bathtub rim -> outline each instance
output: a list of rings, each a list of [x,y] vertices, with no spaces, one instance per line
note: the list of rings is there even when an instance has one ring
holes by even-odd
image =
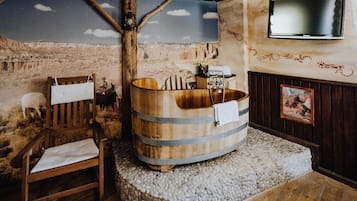
[[[131,83],[131,87],[141,90],[148,91],[152,91],[160,93],[160,92],[165,93],[169,93],[169,94],[175,101],[177,109],[178,108],[182,110],[203,109],[212,108],[212,105],[209,106],[196,108],[182,107],[177,103],[177,97],[173,95],[170,93],[168,92],[177,91],[190,91],[194,90],[198,91],[209,90],[207,89],[180,89],[174,90],[160,89],[157,81],[155,78],[145,77],[141,78],[138,78],[132,81]],[[152,88],[147,88],[140,86],[139,86],[136,84],[135,83],[142,80],[146,80],[153,81],[157,87],[156,89]],[[244,94],[244,96],[240,97],[241,98],[230,100],[233,101],[237,101],[238,103],[241,102],[246,101],[246,99],[249,99],[249,94],[246,92],[234,89],[230,89],[228,88],[224,90],[226,90],[230,91],[237,92]]]

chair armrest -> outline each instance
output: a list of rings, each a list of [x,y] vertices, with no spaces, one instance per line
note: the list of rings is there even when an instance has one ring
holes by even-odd
[[[104,133],[104,131],[102,127],[98,122],[94,121],[92,124],[92,128],[94,133],[95,141],[98,143],[106,142],[108,140]]]
[[[44,129],[37,135],[19,152],[18,153],[10,162],[11,166],[12,166],[16,168],[20,168],[22,165],[22,160],[26,158],[26,157],[30,157],[32,154],[32,149],[33,149],[35,145],[37,145],[42,141],[45,139],[46,135],[48,135],[49,131],[49,129]]]

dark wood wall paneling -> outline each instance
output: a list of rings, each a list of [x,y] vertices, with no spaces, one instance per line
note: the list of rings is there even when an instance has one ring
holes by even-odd
[[[311,148],[313,156],[313,165],[314,169],[357,188],[357,84],[353,84],[287,76],[255,72],[249,72],[250,118],[250,125],[286,139],[293,141]],[[314,89],[314,105],[315,125],[304,124],[280,118],[280,84],[287,84],[297,86],[308,87]]]

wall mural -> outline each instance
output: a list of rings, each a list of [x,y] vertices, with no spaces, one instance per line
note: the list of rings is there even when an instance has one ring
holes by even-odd
[[[32,41],[46,41],[72,43],[97,44],[116,44],[120,43],[120,35],[93,10],[85,0],[81,0],[73,1],[69,0],[55,1],[31,0],[26,1],[16,0],[6,1],[0,6],[0,23],[2,27],[0,30],[0,35],[13,39],[25,42]],[[204,42],[218,42],[218,23],[217,4],[214,2],[190,0],[175,0],[158,14],[151,18],[138,36],[139,43],[150,43],[154,42],[163,43],[181,43]],[[113,0],[107,0],[105,1],[98,1],[105,10],[115,19],[121,20],[121,12],[120,5],[121,1]],[[141,19],[143,15],[163,2],[163,0],[155,0],[151,1],[143,0],[138,0],[137,21]]]
[[[47,101],[45,95],[45,83],[48,76],[64,77],[96,73],[98,93],[103,92],[111,95],[110,100],[97,103],[98,113],[97,120],[104,127],[106,135],[111,139],[120,138],[121,134],[120,107],[121,95],[121,51],[120,36],[85,0],[75,1],[11,0],[0,3],[0,90],[1,94],[0,99],[0,184],[19,178],[19,166],[16,160],[17,154],[40,130],[43,125],[43,102]],[[138,35],[138,77],[155,77],[162,84],[165,78],[176,72],[188,72],[194,74],[196,70],[196,64],[204,62],[216,64],[218,55],[218,26],[217,3],[192,0],[174,0],[171,4],[149,21]],[[120,22],[120,1],[113,0],[97,1],[116,19]],[[159,5],[164,0],[138,0],[138,20],[145,13]],[[24,100],[29,96],[37,98],[33,105]]]

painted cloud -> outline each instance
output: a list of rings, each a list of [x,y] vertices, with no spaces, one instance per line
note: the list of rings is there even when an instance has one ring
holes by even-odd
[[[202,18],[205,19],[218,19],[218,15],[217,12],[205,12],[207,13],[203,14]]]
[[[191,36],[185,36],[181,38],[183,39],[181,40],[191,40]]]
[[[35,9],[45,12],[49,12],[53,11],[51,7],[43,5],[44,4],[35,4],[34,7]]]
[[[99,5],[103,8],[107,8],[111,9],[116,8],[108,3],[103,3]]]
[[[147,24],[159,24],[159,21],[154,20],[152,21],[148,21]]]
[[[189,16],[191,15],[190,12],[186,11],[188,10],[182,9],[176,9],[178,10],[173,10],[167,11],[166,15],[167,13],[167,15],[176,16]]]
[[[94,29],[96,30],[88,29],[84,32],[82,32],[86,35],[91,35],[101,38],[118,38],[121,36],[118,33],[112,30]]]
[[[136,36],[139,38],[148,39],[152,37],[148,34],[142,34],[140,33]]]

